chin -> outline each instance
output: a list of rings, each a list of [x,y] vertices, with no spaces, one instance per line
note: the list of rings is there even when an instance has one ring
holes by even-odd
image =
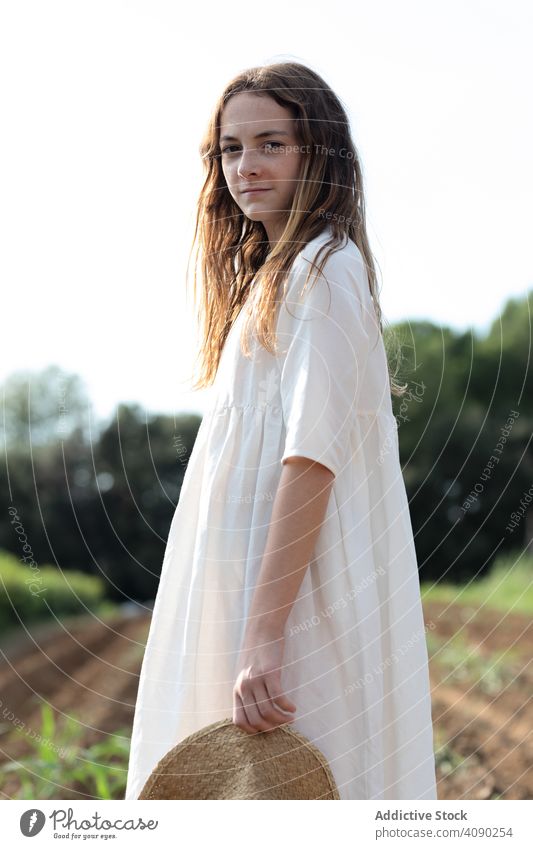
[[[266,223],[269,219],[268,215],[260,210],[251,210],[249,211],[243,210],[244,215],[251,220],[255,222],[261,222]]]

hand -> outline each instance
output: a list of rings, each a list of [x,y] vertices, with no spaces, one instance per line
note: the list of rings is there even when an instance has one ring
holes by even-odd
[[[239,673],[233,689],[233,723],[250,734],[260,731],[267,731],[294,721],[295,716],[289,716],[285,711],[296,711],[296,705],[281,692],[281,672],[285,639],[282,635],[276,638],[260,637],[246,639],[240,654],[238,664]]]

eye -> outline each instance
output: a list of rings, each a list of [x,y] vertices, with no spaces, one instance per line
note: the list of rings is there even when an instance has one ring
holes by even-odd
[[[283,147],[283,144],[278,141],[273,140],[265,142],[265,147],[275,145],[277,150]],[[231,153],[233,149],[239,146],[234,144],[232,145],[228,145],[220,150],[222,154],[228,153],[227,154]]]

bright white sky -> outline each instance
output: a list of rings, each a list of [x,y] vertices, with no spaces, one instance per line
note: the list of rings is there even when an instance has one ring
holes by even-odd
[[[153,412],[203,411],[208,394],[189,392],[195,349],[194,303],[185,301],[185,267],[191,240],[194,208],[203,175],[197,147],[214,102],[230,78],[246,66],[293,59],[310,65],[332,86],[347,107],[366,178],[367,224],[382,286],[380,296],[386,319],[427,318],[437,323],[484,330],[510,295],[523,295],[532,286],[531,225],[533,127],[530,85],[533,74],[531,55],[533,8],[528,2],[389,0],[265,3],[246,2],[185,4],[166,0],[17,1],[1,4],[0,61],[1,277],[4,284],[0,380],[20,368],[40,369],[53,362],[84,377],[97,416],[108,415],[120,401],[137,401]]]

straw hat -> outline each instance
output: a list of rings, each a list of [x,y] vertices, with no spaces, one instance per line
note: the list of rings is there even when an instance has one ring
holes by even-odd
[[[329,765],[322,752],[302,734],[285,724],[268,731],[251,734],[236,726],[229,717],[198,730],[173,747],[158,763],[147,780],[137,799],[287,799],[341,799]]]

